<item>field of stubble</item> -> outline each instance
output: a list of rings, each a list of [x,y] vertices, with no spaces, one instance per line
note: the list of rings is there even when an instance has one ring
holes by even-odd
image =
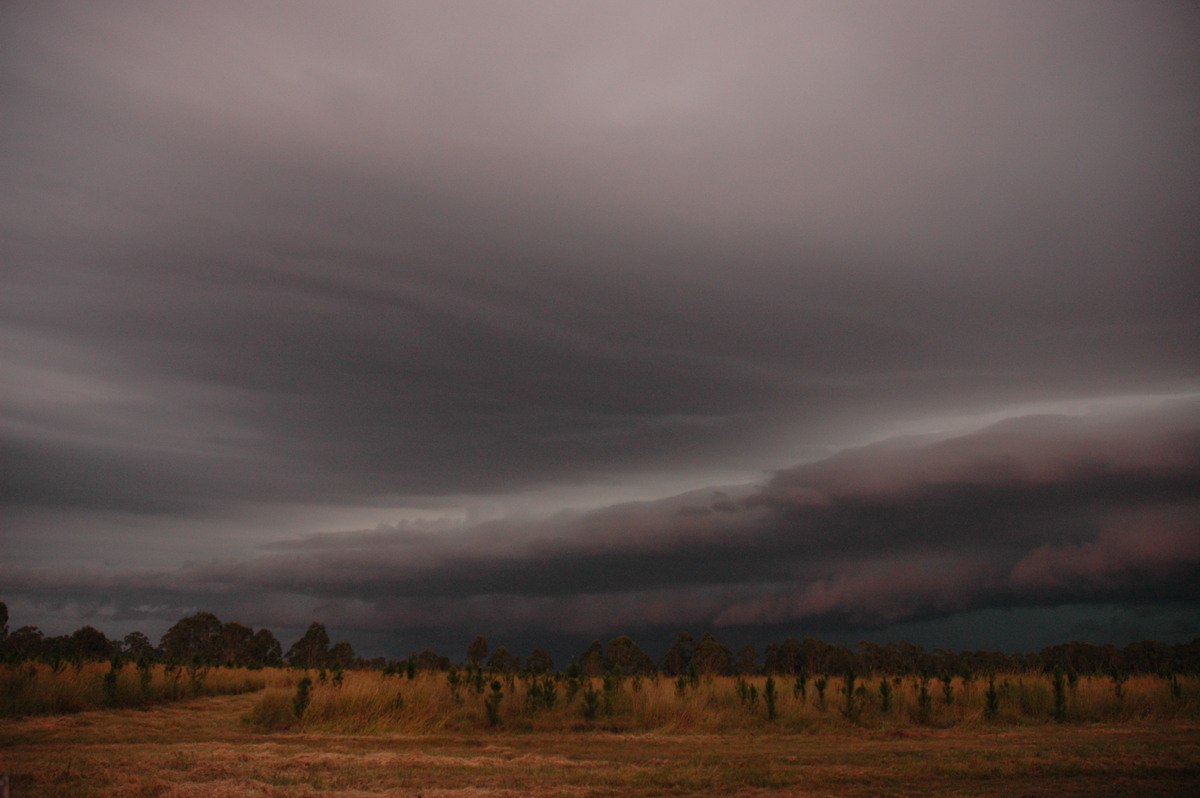
[[[880,724],[870,727],[835,725],[802,730],[744,729],[728,732],[617,732],[600,728],[546,731],[497,728],[454,733],[347,733],[308,727],[282,732],[265,732],[245,722],[260,693],[197,698],[139,709],[106,709],[71,714],[0,720],[0,771],[10,774],[13,796],[161,796],[165,798],[241,796],[510,796],[743,795],[878,796],[882,795],[1123,796],[1195,795],[1200,787],[1200,726],[1186,719],[1144,722],[1001,725],[974,724],[943,728]]]

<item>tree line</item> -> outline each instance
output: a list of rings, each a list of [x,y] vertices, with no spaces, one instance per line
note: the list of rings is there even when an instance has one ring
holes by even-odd
[[[761,651],[749,644],[734,652],[709,632],[697,639],[683,631],[657,663],[628,634],[615,637],[605,644],[595,639],[565,667],[586,676],[620,675],[711,676],[788,675],[832,673],[884,673],[896,675],[961,675],[1023,671],[1090,673],[1200,673],[1200,638],[1173,646],[1154,640],[1138,641],[1122,648],[1076,641],[1058,644],[1024,656],[985,650],[972,651],[928,650],[909,642],[888,643],[860,642],[853,649],[811,637],[768,643]],[[68,635],[47,637],[35,626],[22,626],[9,633],[7,605],[0,601],[0,661],[14,662],[38,660],[56,663],[125,659],[141,662],[200,663],[205,665],[256,668],[285,666],[318,669],[372,669],[412,676],[421,671],[446,671],[459,666],[499,673],[549,674],[556,669],[552,656],[537,647],[524,660],[502,645],[491,649],[485,636],[476,636],[458,663],[428,648],[403,660],[359,657],[345,639],[332,643],[324,625],[315,621],[286,651],[270,629],[255,629],[236,622],[223,622],[211,612],[198,612],[176,621],[155,645],[144,633],[134,632],[114,641],[89,624]]]

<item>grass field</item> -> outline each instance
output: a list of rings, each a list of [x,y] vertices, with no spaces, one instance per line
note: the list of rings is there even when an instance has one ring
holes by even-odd
[[[491,692],[454,698],[440,673],[408,681],[368,673],[348,675],[343,686],[316,683],[301,721],[292,721],[286,731],[271,731],[262,721],[263,707],[293,696],[294,671],[266,672],[266,690],[241,693],[237,679],[229,684],[232,694],[187,697],[171,702],[0,720],[0,771],[12,776],[13,796],[366,796],[613,795],[1080,795],[1196,795],[1200,789],[1200,731],[1189,692],[1162,698],[1162,680],[1129,680],[1119,701],[1102,681],[1079,683],[1064,723],[1043,714],[1052,698],[1039,678],[1014,688],[993,718],[984,718],[980,684],[961,686],[950,704],[939,691],[930,715],[916,722],[910,700],[920,685],[900,684],[888,713],[881,713],[876,695],[852,721],[839,708],[835,684],[827,685],[826,706],[820,707],[811,685],[803,702],[789,690],[781,697],[776,720],[767,719],[762,703],[744,701],[734,679],[717,679],[680,693],[669,680],[622,687],[606,715],[603,703],[592,722],[581,717],[582,698],[562,699],[551,709],[530,713],[518,679],[502,701],[493,726],[479,705]],[[1026,716],[1013,707],[1037,710]]]
[[[349,734],[317,731],[262,733],[241,721],[256,699],[252,694],[201,698],[144,710],[112,710],[5,721],[0,730],[0,766],[13,776],[13,796],[219,796],[402,795],[449,796],[526,795],[993,795],[1031,796],[1072,795],[1193,795],[1200,782],[1200,729],[1191,723],[1041,725],[940,729],[847,727],[816,732],[627,734],[599,731],[552,733],[497,731],[458,735]]]

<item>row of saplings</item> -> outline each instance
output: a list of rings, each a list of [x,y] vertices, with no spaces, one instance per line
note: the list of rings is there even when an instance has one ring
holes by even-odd
[[[488,727],[502,724],[501,706],[507,696],[516,695],[518,682],[524,689],[524,710],[531,715],[578,703],[580,717],[589,723],[615,714],[625,685],[634,694],[641,692],[646,681],[660,684],[660,675],[625,674],[614,668],[599,678],[600,686],[573,661],[566,671],[546,674],[499,672],[468,664],[461,669],[451,666],[446,673],[446,685],[453,703],[462,706],[471,695],[482,704]],[[885,675],[866,680],[849,671],[834,683],[828,674],[812,676],[803,671],[791,678],[768,676],[764,682],[738,677],[733,685],[739,705],[748,713],[774,722],[779,716],[782,690],[790,690],[793,701],[803,706],[810,703],[821,712],[835,711],[852,723],[860,722],[864,708],[870,705],[886,716],[894,711],[904,684],[903,677]],[[949,707],[956,702],[956,677],[945,673],[936,679],[924,674],[911,678],[916,705],[909,708],[909,714],[916,723],[929,724],[934,717],[935,703]],[[1077,691],[1079,674],[1056,667],[1049,676],[1052,700],[1048,716],[1061,723],[1068,719],[1068,695]],[[998,684],[994,675],[989,675],[983,695],[983,716],[988,720],[997,718],[1004,697],[1012,694],[1015,686],[1005,678]],[[314,680],[307,675],[299,681],[291,706],[292,718],[303,721],[314,687]],[[674,692],[681,700],[700,689],[702,678],[693,667],[688,673],[674,678]],[[344,672],[337,667],[318,671],[316,684],[339,688],[344,682]],[[1112,694],[1118,703],[1124,699],[1128,674],[1116,669],[1110,673]],[[1161,675],[1174,701],[1184,702],[1184,685],[1176,675]],[[420,671],[398,667],[387,671],[384,675],[416,679]],[[958,676],[959,689],[970,690],[977,677],[969,673]],[[702,681],[709,685],[733,680],[705,675]],[[396,696],[391,707],[403,707],[403,697]]]

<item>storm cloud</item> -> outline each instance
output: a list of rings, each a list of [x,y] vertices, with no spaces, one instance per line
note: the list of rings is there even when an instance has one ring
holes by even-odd
[[[246,623],[303,626],[316,611],[351,629],[501,626],[586,633],[630,624],[828,624],[862,628],[977,609],[1107,601],[1195,605],[1195,418],[1180,410],[1199,392],[1200,52],[1197,9],[1186,3],[605,3],[213,3],[9,2],[0,11],[0,433],[3,511],[1,596],[52,629],[104,609],[134,621],[193,607],[226,607]]]
[[[11,590],[46,597],[103,593],[180,607],[215,602],[261,618],[263,605],[283,610],[272,622],[298,625],[288,607],[316,602],[338,622],[375,628],[439,628],[447,623],[511,633],[610,634],[692,627],[814,625],[820,628],[866,629],[984,609],[1121,602],[1194,606],[1200,595],[1200,407],[1193,399],[1149,415],[1043,416],[1019,418],[946,440],[890,440],[780,472],[763,485],[698,491],[667,499],[557,515],[535,522],[496,521],[458,528],[422,529],[420,524],[294,538],[267,544],[260,555],[243,561],[194,564],[169,572],[68,574],[56,569],[8,569],[3,575]]]

